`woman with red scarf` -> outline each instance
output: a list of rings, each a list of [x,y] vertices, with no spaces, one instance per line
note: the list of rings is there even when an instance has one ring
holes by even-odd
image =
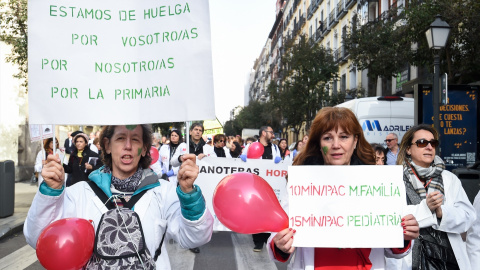
[[[419,226],[413,215],[408,215],[402,218],[402,224],[404,231],[404,248],[399,249],[393,248],[313,248],[299,247],[292,247],[295,231],[290,228],[285,229],[270,237],[268,245],[270,256],[281,262],[286,262],[295,251],[295,255],[291,260],[289,269],[298,270],[302,269],[317,270],[344,270],[355,269],[370,270],[385,269],[385,257],[402,258],[410,252],[412,240],[419,236]],[[299,153],[292,166],[299,165],[375,165],[373,149],[364,137],[362,128],[355,116],[349,109],[328,107],[320,110],[313,122],[308,142],[304,150]]]

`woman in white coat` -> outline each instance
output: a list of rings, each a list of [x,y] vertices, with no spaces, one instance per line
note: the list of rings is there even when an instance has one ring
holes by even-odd
[[[408,212],[415,216],[420,226],[420,237],[440,244],[446,254],[439,259],[445,261],[448,269],[454,269],[467,270],[471,269],[465,245],[460,234],[467,231],[472,225],[476,217],[475,211],[468,199],[459,179],[453,174],[445,169],[445,165],[442,159],[436,155],[435,147],[439,145],[437,131],[429,125],[422,124],[410,128],[405,134],[402,140],[397,161],[397,165],[403,165],[404,171],[404,181],[407,193]],[[412,253],[397,264],[396,269],[418,269],[421,263],[422,256],[420,251],[421,239],[415,241]]]
[[[178,186],[172,183],[164,181],[159,182],[157,177],[149,167],[151,160],[149,151],[152,142],[150,126],[145,125],[135,126],[105,126],[101,134],[101,143],[104,166],[89,175],[89,179],[111,199],[116,200],[114,195],[121,194],[127,196],[145,191],[144,195],[140,198],[133,209],[138,215],[141,221],[146,247],[152,255],[161,246],[161,253],[155,261],[156,269],[171,269],[168,255],[165,245],[160,245],[163,234],[168,239],[173,239],[185,248],[192,248],[200,246],[208,242],[211,237],[213,226],[213,218],[206,206],[200,188],[194,182],[198,176],[199,170],[195,163],[195,155],[184,155],[182,164],[178,173]],[[63,167],[57,155],[49,155],[47,163],[42,170],[43,182],[33,201],[28,213],[24,226],[24,234],[28,244],[35,248],[39,236],[43,229],[53,221],[64,218],[74,217],[92,220],[96,231],[101,217],[107,210],[104,204],[86,181],[81,181],[66,189],[64,187],[64,174]]]
[[[162,178],[167,179],[167,177],[170,182],[177,183],[177,177],[179,166],[173,167],[170,161],[178,152],[180,156],[187,153],[187,147],[183,140],[181,133],[177,130],[172,130],[170,136],[170,142],[168,144],[164,144],[160,149],[159,154],[160,157],[159,160],[160,161],[163,173]]]
[[[230,152],[230,151],[226,146],[226,136],[222,134],[218,134],[214,136],[213,142],[213,146],[205,145],[203,147],[203,153],[208,157],[219,157],[232,158]]]
[[[285,229],[271,236],[267,245],[270,257],[281,262],[286,262],[295,251],[288,269],[301,270],[326,269],[330,270],[343,269],[365,269],[378,270],[385,269],[385,261],[384,256],[395,258],[400,258],[409,253],[412,239],[418,237],[418,224],[412,214],[402,217],[404,248],[328,248],[292,247],[295,231],[290,228]],[[299,153],[292,166],[301,165],[358,165],[362,166],[375,164],[373,149],[364,137],[362,128],[352,111],[346,108],[337,108],[327,107],[320,110],[313,122],[310,131],[310,138],[305,149]],[[342,237],[341,234],[335,237]]]
[[[38,173],[38,180],[37,185],[40,186],[43,181],[43,177],[41,176],[41,172],[43,167],[46,163],[46,162],[48,155],[53,155],[53,138],[48,138],[43,141],[43,146],[39,153],[37,154],[36,161],[34,168],[34,171]],[[59,149],[59,143],[57,139],[55,139],[56,145],[56,154],[58,154],[61,161],[63,162],[64,154],[64,152]]]

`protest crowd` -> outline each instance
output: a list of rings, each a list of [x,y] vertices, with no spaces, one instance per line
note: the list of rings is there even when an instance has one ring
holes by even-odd
[[[480,269],[480,222],[477,217],[480,213],[480,194],[472,206],[456,176],[446,170],[443,161],[434,153],[438,142],[438,132],[429,125],[416,125],[408,131],[400,143],[394,132],[385,138],[388,150],[377,144],[370,145],[365,138],[361,127],[351,111],[343,108],[323,108],[317,115],[307,136],[296,142],[293,149],[288,149],[286,139],[276,139],[274,131],[268,126],[260,127],[258,136],[243,140],[239,135],[233,136],[218,134],[212,137],[204,135],[204,128],[200,122],[190,125],[188,145],[180,131],[174,129],[166,136],[152,132],[148,125],[128,126],[105,126],[101,131],[88,136],[80,131],[70,133],[61,150],[57,141],[54,155],[52,138],[45,140],[42,149],[38,154],[35,170],[39,173],[39,189],[28,215],[24,228],[27,242],[35,248],[41,232],[52,221],[69,217],[76,217],[94,221],[97,236],[94,253],[86,265],[86,269],[101,269],[106,265],[114,265],[123,269],[135,268],[141,265],[140,269],[164,269],[169,263],[167,251],[162,245],[164,238],[173,239],[183,248],[188,248],[194,253],[199,253],[202,246],[211,239],[213,228],[213,219],[202,195],[202,188],[194,183],[200,172],[194,161],[212,157],[240,159],[243,163],[249,159],[249,149],[262,145],[263,149],[260,159],[270,160],[274,165],[282,162],[291,165],[344,165],[359,166],[397,164],[402,166],[407,200],[407,209],[402,216],[404,248],[310,248],[293,246],[296,230],[288,228],[278,231],[252,234],[253,252],[261,252],[265,246],[272,260],[289,263],[292,269]],[[140,246],[147,247],[139,251],[134,243],[127,252],[109,249],[112,245],[126,240],[120,235],[107,237],[108,226],[121,226],[122,220],[107,224],[105,220],[109,216],[113,219],[137,218],[143,222],[132,230],[141,232]],[[281,206],[288,210],[288,201]],[[116,209],[122,209],[119,215],[115,215]]]

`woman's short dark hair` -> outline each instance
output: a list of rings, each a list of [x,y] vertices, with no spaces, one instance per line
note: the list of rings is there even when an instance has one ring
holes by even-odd
[[[214,143],[216,143],[221,139],[223,139],[225,143],[226,140],[226,136],[222,134],[218,134],[214,136]]]
[[[142,136],[143,142],[143,146],[146,151],[146,155],[141,157],[138,165],[144,169],[149,168],[151,162],[150,149],[152,145],[152,131],[149,125],[141,125],[143,134]],[[114,125],[112,126],[104,126],[101,133],[100,138],[100,144],[102,151],[102,160],[105,165],[112,168],[112,159],[111,154],[107,154],[105,144],[105,139],[108,139],[110,141],[114,134],[116,126]]]

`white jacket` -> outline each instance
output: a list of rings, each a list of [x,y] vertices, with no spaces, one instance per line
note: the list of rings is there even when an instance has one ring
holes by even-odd
[[[448,237],[459,266],[460,270],[471,270],[469,259],[467,254],[466,245],[463,241],[460,234],[467,231],[472,225],[476,217],[475,211],[468,198],[463,188],[459,179],[451,172],[444,170],[442,175],[445,193],[444,202],[442,206],[442,218],[440,223],[437,222],[436,212],[432,214],[426,203],[426,199],[422,200],[420,204],[407,206],[407,210],[403,215],[413,214],[419,223],[420,228],[431,227],[440,231],[447,232]],[[408,270],[412,269],[412,254],[410,254],[403,259],[398,261],[389,261],[389,269]]]
[[[41,176],[41,172],[43,168],[43,164],[42,161],[45,160],[45,150],[42,148],[37,155],[35,164],[34,169],[35,172],[38,172],[38,187],[43,181],[43,177]],[[64,155],[64,151],[63,153],[60,149],[56,149],[56,154],[58,154],[61,161],[63,164]]]
[[[466,242],[468,255],[470,260],[471,268],[473,270],[480,268],[480,191],[475,198],[473,206],[476,209],[477,219],[469,230],[468,229]]]
[[[272,160],[274,161],[276,157],[281,157],[280,150],[278,146],[272,143],[271,145],[272,153]],[[243,155],[247,155],[248,151],[248,147],[249,148],[251,144],[247,144],[242,152]]]
[[[154,254],[159,245],[167,225],[168,225],[166,239],[173,239],[185,248],[194,248],[205,244],[210,240],[213,227],[213,218],[207,208],[201,217],[196,221],[187,220],[182,216],[179,199],[176,193],[176,184],[162,180],[159,186],[149,189],[135,205],[134,210],[139,215],[144,233],[146,244],[151,254]],[[24,234],[28,244],[35,249],[37,240],[43,229],[53,221],[64,218],[75,217],[93,220],[96,232],[101,216],[107,209],[86,182],[82,181],[72,186],[67,188],[58,196],[51,196],[45,195],[38,191],[29,210],[24,226]],[[156,261],[157,269],[171,269],[167,250],[164,243],[161,249],[161,254]]]
[[[167,173],[169,171],[170,161],[170,146],[169,144],[165,144],[160,148],[159,155],[159,161],[160,161],[163,172],[163,173]],[[182,144],[179,144],[173,156],[183,155],[183,154],[187,153],[187,147],[185,143],[180,143]],[[177,181],[177,176],[179,168],[179,166],[173,167],[175,166],[171,166],[174,172],[174,176],[169,177],[170,182],[172,182],[176,183]]]
[[[203,146],[203,154],[204,154],[208,157],[217,157],[217,156],[214,150],[214,146],[211,146],[207,144]],[[222,148],[225,152],[226,158],[232,158],[230,152],[230,151],[226,146]]]

